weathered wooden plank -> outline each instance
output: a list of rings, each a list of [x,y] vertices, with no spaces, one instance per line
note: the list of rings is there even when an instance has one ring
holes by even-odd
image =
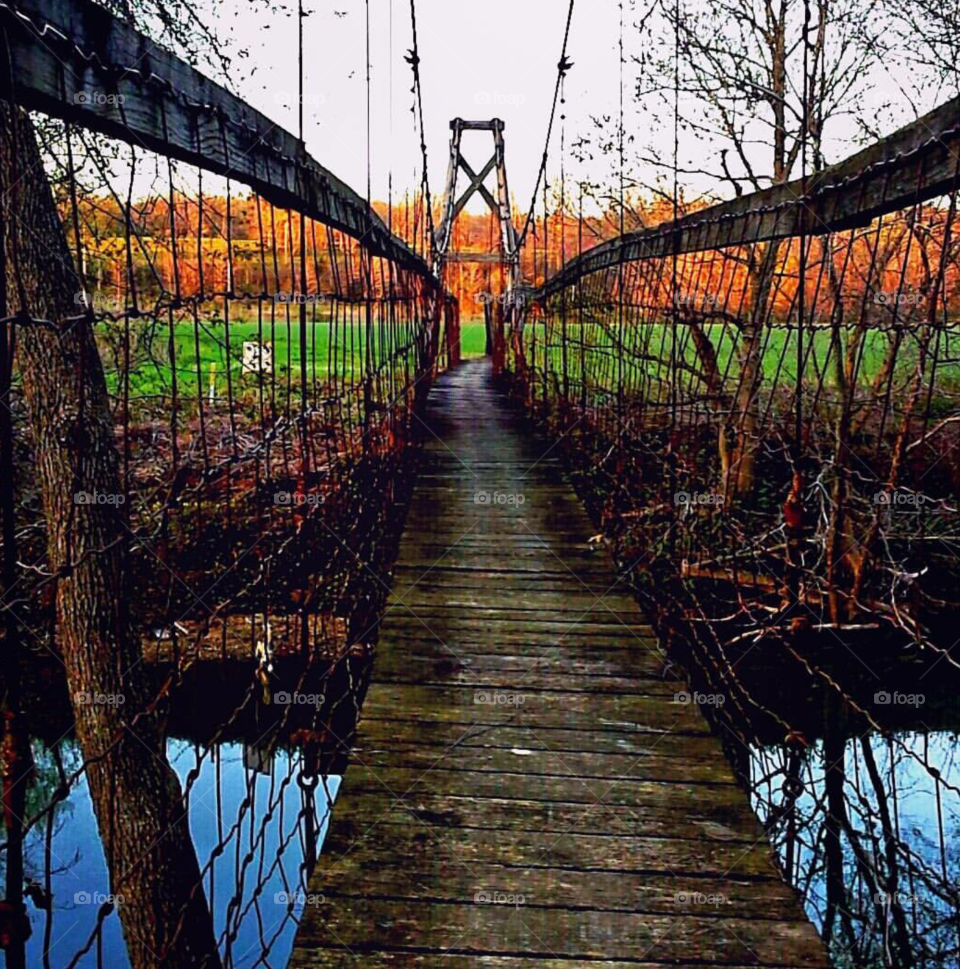
[[[536,734],[546,738],[579,736],[587,732],[598,737],[606,733],[616,737],[653,737],[676,736],[686,737],[709,736],[709,731],[704,723],[695,721],[683,726],[672,724],[661,728],[652,722],[626,721],[601,716],[588,723],[572,720],[568,722],[536,725]],[[364,710],[364,721],[395,722],[410,725],[412,729],[435,723],[439,729],[474,731],[507,726],[530,733],[529,725],[518,726],[508,719],[482,721],[476,717],[466,718],[453,715],[448,717],[426,719],[416,711],[405,711],[398,709]]]
[[[544,897],[550,901],[543,907],[597,912],[650,913],[676,916],[678,912],[696,912],[707,917],[722,916],[772,922],[800,922],[793,891],[781,881],[701,877],[671,873],[648,873],[641,882],[629,874],[614,872],[592,872],[587,879],[580,873],[546,868],[522,869],[501,867],[487,869],[490,885],[523,886],[522,893],[531,904]],[[476,877],[468,868],[455,868],[443,873],[431,867],[425,871],[409,868],[389,884],[384,884],[381,871],[351,870],[351,877],[342,890],[336,889],[326,893],[328,898],[342,900],[365,898],[417,902],[474,903],[478,891]],[[733,895],[722,891],[733,884]],[[699,900],[707,897],[714,899],[711,904]]]
[[[539,728],[536,732],[508,723],[489,725],[469,725],[431,720],[403,720],[392,718],[380,719],[365,715],[363,739],[372,743],[418,744],[427,747],[467,746],[529,749],[580,754],[642,755],[649,753],[669,754],[681,761],[686,758],[696,761],[702,758],[717,759],[717,741],[712,735],[683,733],[678,731],[650,732],[580,728],[576,726],[564,728]]]
[[[561,573],[583,583],[588,587],[599,581],[611,581],[605,566],[599,570],[596,565],[597,559],[586,553],[579,556],[570,551],[556,550],[548,551],[538,548],[515,548],[511,556],[511,564],[515,567],[512,574],[525,577],[536,573],[557,575]],[[428,545],[418,549],[408,548],[404,551],[402,560],[397,563],[398,575],[422,574],[441,565],[457,569],[466,569],[472,567],[479,570],[492,570],[503,563],[502,557],[493,549],[462,545],[450,546]]]
[[[666,697],[610,695],[600,703],[595,695],[587,693],[535,691],[518,686],[510,690],[500,690],[495,687],[434,687],[418,685],[377,683],[370,690],[364,705],[364,713],[402,715],[404,711],[416,712],[438,721],[489,723],[509,722],[533,728],[544,726],[598,726],[610,721],[628,724],[633,728],[705,730],[705,725],[698,712],[689,705],[671,702]]]
[[[234,95],[91,0],[20,0],[0,6],[0,18],[6,31],[14,98],[22,105],[245,183],[275,205],[292,208],[361,240],[367,248],[435,283],[431,268],[400,239],[393,236],[363,198],[309,156],[300,140]]]
[[[675,684],[654,675],[641,678],[634,677],[594,675],[589,677],[578,676],[571,671],[540,671],[530,668],[520,668],[512,671],[499,668],[480,671],[473,668],[455,669],[452,663],[435,670],[414,667],[407,665],[405,672],[384,670],[378,677],[379,684],[414,684],[445,689],[449,686],[471,688],[477,690],[521,690],[537,693],[547,692],[599,694],[603,697],[618,696],[655,696],[673,699],[682,689],[682,684]]]
[[[501,775],[506,772],[522,772],[534,784],[541,778],[571,777],[584,784],[592,780],[649,780],[733,783],[729,767],[724,764],[716,747],[705,757],[683,756],[655,749],[629,754],[607,754],[559,752],[528,746],[506,748],[460,745],[445,747],[390,743],[385,742],[357,744],[354,759],[373,770],[392,767],[412,768],[427,771],[483,771]],[[444,779],[433,778],[440,784]]]
[[[628,873],[592,872],[587,879],[581,873],[552,869],[489,868],[487,872],[493,885],[523,885],[523,893],[532,903],[538,898],[559,899],[546,907],[600,912],[647,913],[676,916],[678,912],[693,911],[709,917],[717,915],[771,922],[799,922],[794,892],[782,882],[741,879],[697,878],[685,875],[649,873],[640,881]],[[345,901],[366,898],[428,903],[434,901],[467,904],[474,903],[478,891],[476,877],[467,869],[456,868],[442,874],[433,867],[425,871],[409,868],[389,886],[384,885],[381,872],[361,872],[354,869],[344,891],[334,890],[326,893],[327,898]],[[736,885],[733,895],[724,895],[723,888],[730,890],[730,884]],[[713,904],[698,902],[701,897],[713,897]]]
[[[480,589],[445,588],[423,589],[418,585],[394,586],[388,600],[389,604],[398,608],[406,607],[420,614],[429,612],[457,619],[474,619],[478,617],[507,618],[512,615],[519,623],[596,621],[620,624],[632,630],[642,630],[648,638],[653,634],[648,624],[638,622],[625,597],[606,597],[581,586],[573,577],[568,577],[568,595],[558,591],[523,589],[496,595],[496,607],[489,607],[482,604],[490,601],[491,587]]]
[[[422,619],[433,619],[449,631],[487,629],[495,636],[502,632],[511,632],[515,635],[539,634],[565,638],[578,633],[587,636],[640,640],[650,636],[650,626],[637,622],[628,622],[606,615],[599,606],[585,607],[582,616],[575,614],[569,617],[526,617],[519,619],[508,611],[493,607],[467,612],[443,609],[431,604],[398,603],[390,616],[389,630],[405,630],[422,628]]]
[[[498,775],[484,772],[450,771],[442,777],[443,791],[451,796],[570,802],[588,804],[603,803],[628,807],[653,801],[673,812],[701,812],[705,820],[713,810],[727,810],[744,804],[742,791],[731,783],[721,784],[640,780],[582,780],[558,777],[532,777],[524,772],[505,772]],[[349,767],[352,773],[350,790],[367,791],[385,797],[417,798],[438,788],[441,778],[415,768],[369,768],[356,761]]]
[[[609,240],[570,260],[532,298],[545,300],[588,275],[626,262],[756,243],[798,236],[802,225],[807,234],[822,234],[867,225],[874,217],[939,197],[960,185],[960,173],[956,161],[960,147],[960,98],[953,99],[888,137],[809,178],[806,185],[799,179],[711,206],[677,220]]]
[[[528,533],[515,537],[511,543],[511,549],[528,556],[535,551],[549,557],[551,551],[560,556],[552,562],[553,568],[566,567],[568,560],[607,563],[606,555],[598,546],[589,544],[590,536],[562,542],[557,535],[539,535]],[[400,550],[400,561],[412,550],[437,550],[441,555],[445,552],[451,555],[459,551],[488,552],[496,553],[495,560],[502,566],[513,559],[504,557],[497,538],[465,530],[454,536],[447,532],[438,532],[434,534],[423,532],[412,536],[410,542],[404,542]]]
[[[584,611],[588,608],[598,610],[605,621],[614,617],[629,624],[646,626],[635,613],[635,605],[623,584],[610,579],[605,586],[592,588],[573,571],[567,573],[563,579],[554,579],[553,588],[522,580],[511,586],[502,579],[485,583],[471,581],[464,585],[444,574],[432,575],[433,563],[428,562],[421,571],[422,579],[408,578],[405,584],[395,583],[393,593],[397,598],[426,605],[433,603],[450,607],[457,606],[467,617],[479,610],[492,608],[500,612],[512,610],[541,610],[547,619],[554,612]],[[561,580],[567,585],[565,589],[560,587]]]
[[[404,969],[571,969],[571,962],[567,959],[543,958],[539,956],[510,956],[506,957],[474,954],[466,956],[448,952],[419,953],[402,950],[391,951],[383,949],[376,950],[375,955],[370,951],[362,953],[303,947],[295,950],[288,969],[315,969],[320,966],[338,969],[365,969],[372,964],[389,969],[400,967]],[[605,959],[596,961],[577,959],[577,969],[659,969],[663,963],[632,959],[627,961]],[[780,963],[779,969],[800,969],[806,965],[798,962]],[[738,966],[730,965],[726,969],[755,969],[755,964]]]
[[[338,817],[366,818],[370,824],[383,820],[398,823],[424,823],[444,827],[490,828],[495,830],[536,831],[546,834],[586,833],[613,836],[640,836],[681,840],[700,840],[706,838],[754,844],[762,834],[754,816],[740,802],[725,804],[711,802],[709,819],[694,812],[680,813],[657,804],[620,805],[603,802],[582,803],[562,801],[513,800],[506,797],[476,797],[424,792],[415,798],[384,797],[383,792],[349,790],[337,808]],[[352,879],[337,884],[343,892],[357,887]],[[389,871],[381,869],[374,876],[387,883]],[[784,885],[784,892],[795,902],[793,891]],[[617,906],[617,900],[609,897],[606,903]],[[404,869],[398,869],[401,883]]]
[[[466,645],[459,642],[453,648],[429,642],[415,645],[405,655],[394,649],[378,658],[379,680],[391,679],[396,682],[426,682],[438,678],[522,673],[527,674],[549,674],[598,687],[607,677],[616,677],[627,683],[630,691],[637,689],[636,680],[662,680],[663,662],[658,653],[636,650],[619,651],[612,659],[595,656],[585,659],[570,646],[544,647],[523,652],[518,650],[491,652],[486,644]],[[681,688],[679,684],[673,684],[674,691]]]
[[[567,588],[571,572],[565,563],[553,563],[553,568],[543,566],[550,560],[541,556],[539,561],[533,564],[513,562],[509,568],[494,569],[477,562],[478,555],[461,556],[459,561],[451,561],[441,550],[432,563],[427,565],[426,577],[438,585],[442,583],[464,588],[490,588],[491,583],[508,584],[517,584],[525,588]],[[397,583],[420,584],[419,580],[424,578],[424,568],[420,563],[410,564],[408,555],[392,569]],[[572,572],[580,581],[595,583],[598,589],[605,590],[610,584],[609,566],[600,566],[590,572],[581,565]],[[498,556],[489,560],[502,564],[502,557]]]
[[[452,951],[462,954],[536,955],[574,959],[630,958],[677,965],[690,961],[692,952],[701,963],[718,966],[738,963],[769,967],[784,965],[784,947],[805,966],[828,966],[821,947],[807,924],[691,914],[669,915],[584,911],[540,907],[535,905],[433,903],[429,906],[408,902],[366,900],[362,908],[342,904],[332,897],[318,904],[314,926],[322,919],[327,927],[323,937],[352,952],[365,952],[389,946],[414,951]],[[478,897],[499,892],[508,896],[522,896],[522,886],[506,891],[478,883]],[[371,925],[377,926],[378,942],[371,944]],[[451,940],[449,925],[457,925],[458,934]],[[312,935],[305,933],[304,942],[309,946]]]
[[[426,592],[458,590],[489,594],[493,587],[504,593],[544,593],[569,592],[571,576],[583,584],[581,594],[625,596],[625,586],[611,579],[608,570],[596,570],[588,583],[583,579],[584,569],[572,572],[565,568],[552,570],[541,568],[516,569],[497,573],[453,565],[442,560],[429,564],[426,569],[401,562],[394,570],[396,589],[417,588]],[[562,566],[555,562],[553,566]]]
[[[569,625],[562,630],[535,628],[530,627],[520,630],[483,623],[454,623],[449,619],[438,618],[437,622],[449,635],[451,643],[467,652],[483,652],[491,655],[540,650],[544,656],[548,650],[576,648],[584,659],[612,654],[636,653],[640,659],[650,655],[661,655],[655,647],[651,633],[622,636],[610,631],[614,626],[600,631],[593,624]],[[407,648],[412,644],[425,643],[433,646],[436,641],[430,639],[430,632],[421,621],[405,617],[401,620],[394,615],[385,631],[382,654],[386,647]]]
[[[491,863],[508,867],[561,868],[577,871],[601,871],[683,873],[696,876],[771,877],[768,859],[738,841],[710,838],[698,840],[613,836],[579,833],[559,834],[479,828],[452,828],[440,825],[411,825],[408,820],[396,824],[346,816],[331,829],[325,849],[332,874],[340,864],[348,870],[365,862],[376,868],[383,857],[383,841],[387,839],[392,854],[410,864],[422,864],[440,853],[478,872]]]

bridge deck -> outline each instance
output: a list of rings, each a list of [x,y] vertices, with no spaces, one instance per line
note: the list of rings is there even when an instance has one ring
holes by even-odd
[[[444,376],[432,390],[427,417],[431,433],[403,541],[356,750],[340,793],[312,887],[324,900],[306,907],[291,967],[437,967],[441,969],[695,965],[807,967],[827,965],[822,945],[792,891],[775,871],[763,833],[698,709],[672,701],[681,684],[662,678],[662,657],[632,598],[619,588],[609,560],[586,549],[591,523],[552,454],[525,432],[490,380],[488,364],[477,361]]]

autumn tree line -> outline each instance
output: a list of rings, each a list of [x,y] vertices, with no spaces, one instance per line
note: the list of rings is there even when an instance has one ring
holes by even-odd
[[[143,199],[128,208],[112,196],[90,195],[78,201],[87,292],[97,309],[118,314],[133,306],[144,311],[161,299],[228,296],[240,299],[276,295],[280,301],[297,293],[363,295],[361,252],[351,239],[250,195],[204,197],[175,194]],[[816,244],[807,255],[805,276],[815,279],[828,261],[833,268],[817,291],[811,322],[828,317],[836,297],[861,304],[868,322],[909,321],[923,308],[922,294],[930,291],[946,227],[946,209],[934,204],[919,208],[868,232],[839,235]],[[680,308],[687,326],[718,316],[721,300],[727,313],[747,308],[752,280],[746,250],[686,254],[679,259],[675,293],[668,292],[663,276],[639,293],[632,278],[624,300]],[[611,201],[609,211],[584,216],[558,207],[536,218],[520,260],[523,283],[536,287],[576,255],[619,234],[620,220]],[[459,262],[446,265],[443,283],[458,300],[465,320],[483,316],[483,304],[506,288],[509,274],[499,265]],[[800,257],[798,241],[777,247],[777,264],[770,268],[773,318],[785,320],[795,302]],[[478,254],[498,251],[499,229],[493,214],[463,212],[454,224],[452,250]],[[373,207],[394,232],[415,248],[424,244],[422,199],[393,206],[378,202]],[[648,228],[673,219],[673,203],[655,199],[631,199],[627,207],[626,232]],[[299,281],[301,225],[306,233],[306,281]],[[948,278],[957,272],[957,252],[947,252]],[[684,214],[708,206],[708,199],[683,205]],[[843,265],[844,293],[831,288]],[[944,299],[952,301],[953,286],[942,287]],[[374,279],[371,296],[386,284]],[[70,203],[60,198],[61,212]]]

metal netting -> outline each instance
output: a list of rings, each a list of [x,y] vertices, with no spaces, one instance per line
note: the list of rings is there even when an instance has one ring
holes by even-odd
[[[286,209],[241,182],[144,147],[136,135],[120,140],[53,117],[27,114],[3,101],[4,125],[2,262],[3,498],[5,701],[3,869],[7,966],[284,965],[310,891],[310,878],[362,702],[410,477],[418,410],[434,375],[459,347],[458,310],[417,254],[429,249],[423,198],[407,198],[390,210],[391,239],[370,209],[367,230],[353,234],[306,215],[318,201]],[[80,626],[116,649],[98,655],[76,635]],[[109,579],[109,589],[82,585],[92,576]],[[100,834],[103,862],[88,857]]]
[[[660,211],[661,224],[586,249],[582,215],[560,208],[542,219],[566,240],[579,238],[579,252],[539,288],[524,315],[501,321],[504,364],[515,392],[562,449],[629,583],[647,606],[667,649],[666,668],[679,661],[691,674],[694,689],[677,702],[701,699],[771,836],[784,870],[800,890],[838,965],[956,966],[960,949],[955,844],[960,808],[949,743],[934,731],[955,729],[957,575],[960,392],[954,129],[922,131],[916,135],[942,155],[944,180],[936,191],[920,149],[878,144],[843,166],[719,206]],[[918,790],[926,792],[903,811],[899,806]]]

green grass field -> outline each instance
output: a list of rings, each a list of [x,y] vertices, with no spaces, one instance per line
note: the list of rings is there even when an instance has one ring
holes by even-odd
[[[461,353],[464,358],[479,357],[484,355],[486,338],[485,333],[485,326],[482,319],[461,320]]]
[[[242,372],[243,343],[247,341],[269,343],[273,349],[273,379],[278,386],[285,386],[288,380],[299,381],[301,349],[298,324],[281,321],[271,327],[269,322],[232,321],[227,328],[222,321],[202,321],[197,329],[192,322],[174,324],[173,341],[177,383],[188,396],[195,395],[201,386],[204,396],[213,388],[215,396],[225,395],[228,369],[235,386],[254,387],[258,378]],[[333,335],[328,319],[309,325],[306,355],[308,380],[324,381],[333,373],[348,383],[361,380],[367,353],[365,327],[340,325]],[[131,327],[129,391],[132,398],[161,398],[171,393],[173,373],[170,350],[170,333],[166,326],[155,324]],[[99,325],[98,333],[110,391],[120,392],[124,356],[121,325]],[[485,333],[483,321],[467,320],[461,326],[461,345],[464,358],[484,355]],[[386,359],[399,351],[375,326],[371,357],[375,363]]]
[[[671,325],[653,323],[627,329],[622,355],[608,328],[588,323],[581,325],[567,322],[567,358],[568,372],[578,375],[582,366],[589,382],[597,386],[608,385],[618,372],[627,386],[635,386],[646,380],[666,382],[671,374],[670,360],[673,353],[691,371],[702,371],[703,364],[688,331],[680,326],[674,343]],[[762,352],[763,375],[767,384],[792,385],[798,372],[798,338],[795,331],[771,327],[765,331]],[[823,382],[828,386],[836,383],[836,354],[829,329],[804,332],[802,347],[804,381]],[[704,329],[715,350],[718,370],[726,381],[736,381],[739,374],[736,334],[728,327],[710,324]],[[871,329],[863,340],[859,368],[859,382],[870,383],[881,371],[891,346],[892,335]],[[937,351],[939,380],[955,383],[960,381],[960,332],[952,332],[941,336]],[[913,335],[907,333],[896,348],[897,371],[904,374],[912,371],[918,361],[918,347]],[[524,333],[528,356],[541,366],[544,355],[544,332],[542,327],[528,326]],[[551,326],[548,351],[552,370],[561,371],[563,353],[560,325]],[[846,355],[851,333],[847,331],[841,335],[841,357]]]
[[[267,380],[279,388],[300,381],[300,340],[297,322],[258,325],[257,321],[232,321],[229,328],[217,320],[201,323],[196,332],[192,322],[175,323],[173,338],[177,381],[184,395],[225,396],[228,370],[235,393],[253,389],[260,383],[255,375],[242,372],[241,361],[244,341],[272,343],[274,373]],[[628,329],[622,355],[609,329],[595,324],[567,324],[567,365],[575,380],[583,369],[591,386],[609,390],[621,377],[627,387],[667,383],[671,375],[670,363],[672,348],[686,366],[687,380],[703,366],[687,330],[678,329],[675,349],[670,325],[657,323]],[[308,381],[325,382],[332,373],[347,384],[360,381],[367,355],[365,327],[340,325],[333,334],[328,320],[310,324],[306,354]],[[169,349],[170,335],[166,327],[155,323],[131,327],[130,397],[163,399],[171,393],[173,373]],[[797,374],[797,334],[783,329],[770,329],[764,334],[763,368],[766,385],[791,386]],[[835,385],[835,355],[829,330],[808,331],[804,337],[805,380]],[[120,362],[124,360],[120,324],[97,328],[111,392],[122,391]],[[708,326],[706,332],[715,348],[719,370],[728,383],[736,381],[739,368],[735,335],[727,327]],[[863,341],[860,381],[869,384],[882,370],[892,339],[885,333],[871,330]],[[951,333],[940,338],[938,381],[954,389],[960,380],[960,334]],[[485,347],[484,321],[472,318],[461,323],[461,351],[464,358],[482,357]],[[544,354],[543,326],[528,325],[525,331],[528,360],[542,369]],[[918,351],[912,335],[907,333],[897,351],[897,368],[902,374],[915,367]],[[380,363],[399,351],[376,326],[369,356]],[[551,326],[549,351],[551,370],[560,371],[564,353],[560,343],[560,327]]]

